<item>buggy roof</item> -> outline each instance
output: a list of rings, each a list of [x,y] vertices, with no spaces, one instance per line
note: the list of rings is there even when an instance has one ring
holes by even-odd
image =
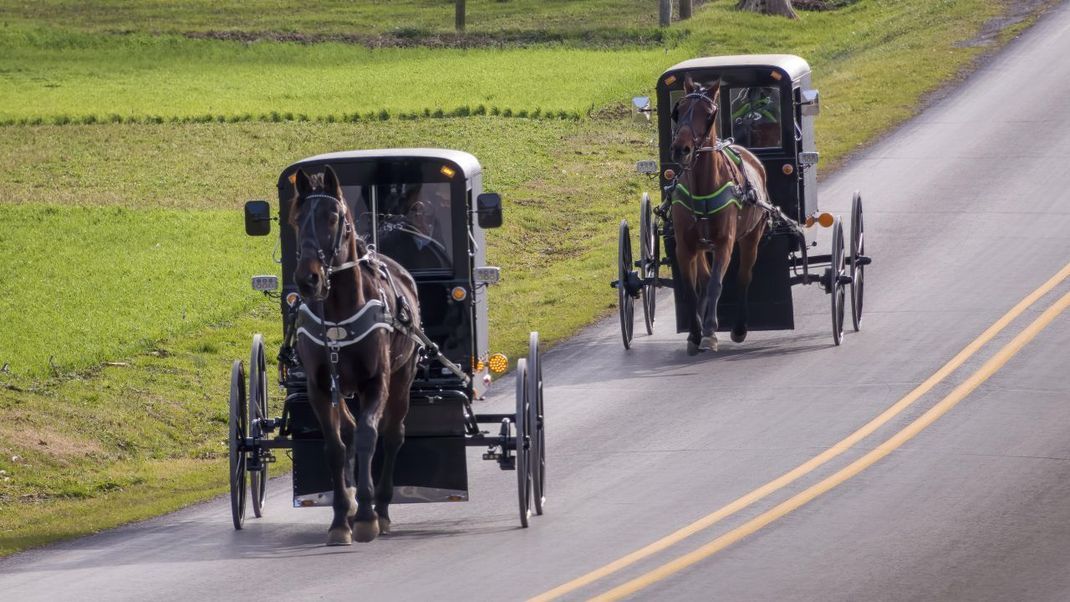
[[[427,159],[453,163],[460,168],[468,179],[482,172],[481,167],[476,157],[467,152],[447,149],[425,148],[399,148],[397,149],[376,149],[343,151],[322,154],[306,158],[289,166],[286,171],[308,163],[324,163],[353,161],[377,159]]]
[[[797,55],[781,54],[757,54],[755,55],[737,55],[697,58],[681,62],[666,70],[664,75],[674,72],[706,69],[749,68],[774,68],[784,71],[793,81],[811,72],[808,62]]]

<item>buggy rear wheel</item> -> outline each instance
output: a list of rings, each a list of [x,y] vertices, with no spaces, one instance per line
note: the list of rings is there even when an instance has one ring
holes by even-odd
[[[253,340],[250,359],[248,399],[249,437],[257,441],[262,440],[265,436],[262,420],[268,419],[267,381],[266,364],[262,334],[255,334]],[[266,495],[266,488],[268,477],[268,461],[262,449],[258,447],[250,452],[255,455],[258,468],[250,471],[250,489],[253,513],[256,518],[262,517],[263,506]]]
[[[640,244],[641,258],[640,277],[645,282],[641,289],[642,302],[646,329],[648,335],[653,335],[656,302],[657,280],[660,261],[658,239],[648,193],[643,193],[641,201],[640,230]]]
[[[516,370],[516,403],[515,428],[515,465],[517,474],[519,510],[521,526],[527,529],[531,513],[531,506],[532,482],[530,458],[530,428],[528,390],[527,391],[528,375],[527,362],[525,358],[518,359]]]
[[[626,220],[622,220],[620,224],[618,244],[618,283],[617,288],[618,292],[619,310],[622,338],[625,349],[629,349],[633,335],[634,315],[634,300],[633,293],[630,289],[631,277],[633,265],[629,226]]]
[[[844,333],[844,318],[846,294],[845,286],[846,266],[842,222],[837,217],[833,226],[833,237],[830,258],[830,264],[828,288],[831,298],[831,310],[833,338],[836,345],[841,345]]]
[[[230,493],[233,524],[236,530],[242,529],[245,516],[246,492],[248,484],[244,443],[248,423],[244,365],[240,360],[235,360],[232,366],[229,405],[229,455],[230,477]]]
[[[850,268],[851,284],[850,283],[853,327],[855,331],[860,331],[863,309],[864,280],[865,264],[869,261],[865,258],[864,241],[864,232],[862,208],[862,199],[860,193],[855,192],[852,202],[851,227],[851,264]]]
[[[527,386],[529,429],[531,436],[530,452],[534,509],[536,515],[542,515],[545,501],[545,445],[543,395],[543,385],[538,332],[531,332],[529,340],[529,354],[527,358]]]

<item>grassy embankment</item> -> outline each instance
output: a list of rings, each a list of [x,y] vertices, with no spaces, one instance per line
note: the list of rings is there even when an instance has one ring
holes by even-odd
[[[48,3],[54,13],[14,17],[4,8],[0,20],[13,19],[0,36],[0,119],[52,120],[57,116],[158,116],[163,124],[4,126],[0,159],[7,168],[0,189],[0,254],[10,259],[0,311],[0,364],[10,364],[0,379],[0,555],[172,509],[223,490],[226,374],[231,358],[245,356],[251,332],[264,331],[276,345],[278,322],[273,306],[247,289],[247,274],[272,271],[270,241],[243,237],[238,209],[245,197],[271,198],[277,173],[288,161],[329,149],[430,145],[464,148],[479,156],[487,169],[487,185],[507,198],[507,225],[490,237],[489,259],[502,265],[507,280],[492,292],[493,346],[517,354],[529,328],[555,341],[608,310],[616,221],[634,212],[636,193],[648,183],[629,172],[634,159],[650,156],[649,131],[622,120],[587,116],[614,112],[631,93],[649,90],[658,72],[685,55],[791,51],[810,58],[825,103],[818,139],[826,166],[912,113],[920,96],[956,74],[979,50],[954,45],[972,36],[1002,5],[994,0],[866,2],[832,13],[806,15],[798,22],[733,13],[727,0],[703,8],[688,26],[692,33],[669,50],[640,47],[611,52],[567,45],[523,50],[370,50],[342,45],[245,44],[140,35],[102,35],[138,23],[149,2],[82,25],[96,35],[55,29],[66,3]],[[398,114],[479,106],[533,110],[537,107],[581,113],[579,121],[478,117],[398,121]],[[194,116],[247,114],[254,120],[241,123],[169,123]],[[313,122],[256,122],[270,113],[304,115]],[[188,21],[166,19],[178,33],[197,30],[197,10]],[[360,123],[327,123],[329,115],[361,114]],[[517,75],[537,84],[518,89]]]

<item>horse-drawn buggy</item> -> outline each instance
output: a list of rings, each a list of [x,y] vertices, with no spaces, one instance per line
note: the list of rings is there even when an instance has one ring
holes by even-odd
[[[234,361],[231,375],[229,447],[233,527],[242,529],[248,495],[257,518],[263,511],[269,467],[277,450],[286,449],[293,459],[293,506],[333,506],[335,515],[328,536],[329,546],[368,540],[389,529],[389,503],[452,502],[468,500],[467,447],[484,447],[483,459],[496,462],[502,470],[516,470],[521,525],[527,527],[532,511],[541,515],[544,498],[545,448],[541,367],[537,332],[530,335],[528,356],[516,363],[516,412],[476,413],[473,406],[492,382],[491,374],[505,372],[509,360],[488,350],[487,286],[498,281],[499,269],[484,265],[484,229],[502,225],[501,198],[482,191],[482,169],[476,158],[465,152],[434,149],[398,149],[333,153],[307,158],[284,169],[278,182],[282,289],[274,275],[253,277],[253,288],[280,299],[283,337],[278,354],[278,383],[286,393],[280,416],[269,416],[267,365],[262,335],[254,336],[249,365]],[[267,235],[274,220],[268,201],[249,201],[244,210],[249,235]]]
[[[865,267],[871,260],[865,256],[861,195],[854,193],[849,248],[845,248],[843,225],[838,217],[818,211],[814,119],[819,111],[819,94],[811,88],[809,64],[794,55],[749,55],[692,59],[673,66],[659,77],[656,88],[659,161],[639,161],[638,171],[658,177],[662,193],[656,204],[644,192],[640,207],[638,260],[633,257],[628,221],[620,223],[617,289],[623,341],[627,349],[633,337],[634,301],[641,300],[647,334],[653,333],[657,289],[674,288],[677,332],[687,332],[689,354],[717,348],[716,330],[730,330],[733,341],[743,342],[749,330],[783,330],[795,328],[791,286],[817,284],[830,295],[833,339],[838,346],[843,338],[846,297],[849,288],[853,328],[859,330],[862,317]],[[833,229],[829,254],[810,254],[816,242],[815,225]],[[654,113],[647,98],[634,99],[640,113]],[[661,267],[668,265],[672,278],[662,278]]]

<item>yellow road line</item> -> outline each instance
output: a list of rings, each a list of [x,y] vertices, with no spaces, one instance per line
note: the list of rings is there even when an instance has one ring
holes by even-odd
[[[704,559],[709,557],[795,510],[858,474],[907,442],[948,412],[1000,369],[1029,342],[1034,338],[1070,305],[1070,292],[1068,292],[950,393],[921,416],[879,446],[836,473],[753,519],[715,539],[709,543],[662,566],[594,598],[598,602],[617,600],[633,594]]]
[[[532,598],[529,602],[544,602],[552,600],[590,584],[667,548],[711,526],[745,508],[811,472],[841,454],[897,416],[958,368],[1034,303],[1070,276],[1070,262],[1056,274],[1024,298],[932,375],[917,387],[878,416],[825,451],[781,476],[757,488],[710,514],[670,534],[612,562]]]

